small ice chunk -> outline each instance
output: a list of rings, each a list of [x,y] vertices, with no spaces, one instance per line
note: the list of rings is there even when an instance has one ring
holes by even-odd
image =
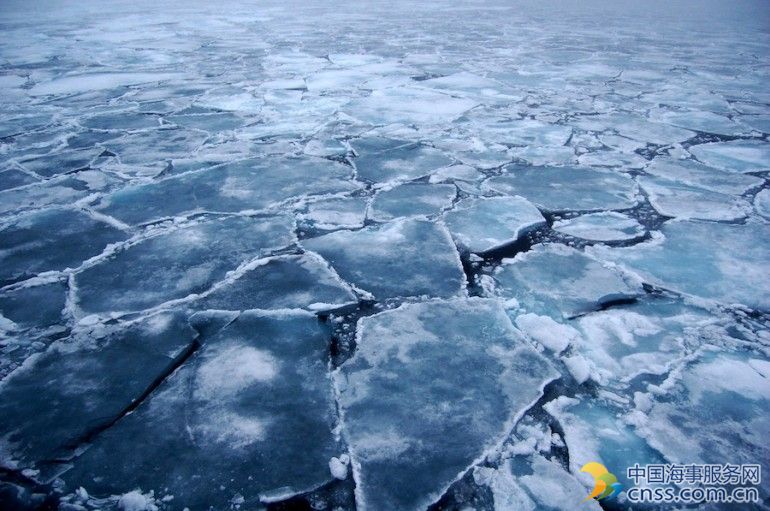
[[[586,359],[580,355],[571,355],[573,356],[564,357],[563,360],[570,373],[579,385],[588,380],[591,375],[591,369]]]
[[[448,228],[458,243],[474,253],[481,253],[496,249],[516,241],[532,230],[545,224],[545,220],[537,208],[524,198],[517,196],[511,197],[501,197],[470,199],[459,202],[454,209],[445,213],[444,218]]]
[[[764,189],[759,192],[755,197],[754,202],[754,207],[758,214],[769,220],[770,220],[770,189]]]
[[[646,232],[643,226],[630,216],[615,212],[601,212],[582,215],[564,220],[554,221],[553,230],[572,236],[593,241],[618,241],[635,239],[643,236]]]
[[[559,323],[547,316],[541,316],[531,313],[526,313],[516,317],[516,326],[529,337],[538,342],[555,353],[558,354],[565,350],[569,345],[579,339],[581,333],[570,326]]]
[[[340,458],[332,457],[329,462],[329,468],[331,473],[333,477],[340,480],[344,480],[347,478],[349,461],[349,457],[346,455],[342,455]]]

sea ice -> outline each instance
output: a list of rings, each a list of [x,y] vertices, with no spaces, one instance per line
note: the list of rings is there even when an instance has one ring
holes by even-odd
[[[630,240],[642,237],[646,232],[643,226],[630,216],[615,212],[600,212],[598,213],[591,213],[554,222],[553,229],[564,234],[592,241],[619,241]]]
[[[454,185],[442,184],[407,183],[390,189],[380,191],[375,197],[372,202],[369,215],[372,220],[379,221],[387,221],[395,218],[412,217],[426,217],[438,214],[444,209],[450,206],[457,194],[457,190]]]
[[[451,297],[462,293],[465,286],[465,278],[459,257],[449,233],[443,225],[414,219],[396,221],[355,231],[338,231],[315,238],[303,239],[301,244],[307,249],[318,253],[326,259],[343,279],[359,288],[371,293],[378,299],[425,295],[441,297]]]
[[[425,176],[436,170],[452,163],[452,159],[439,150],[414,144],[409,144],[384,151],[372,152],[366,152],[356,149],[360,156],[354,160],[358,178],[374,183],[381,183],[393,181],[408,181]]]
[[[231,271],[251,259],[266,255],[272,250],[282,248],[294,242],[293,220],[285,215],[268,218],[234,217],[201,223],[148,238],[119,250],[108,258],[78,273],[75,277],[79,307],[87,312],[134,311],[145,309],[169,300],[177,299],[205,291]]]
[[[766,277],[766,269],[770,263],[770,248],[764,240],[770,239],[770,224],[727,224],[690,221],[666,222],[661,229],[663,238],[629,248],[614,248],[592,247],[596,257],[617,262],[636,272],[648,282],[673,290],[729,304],[738,303],[761,310],[767,310],[770,305],[770,284]]]
[[[82,262],[101,253],[107,245],[125,240],[128,235],[109,224],[95,219],[84,213],[74,210],[52,208],[18,217],[0,230],[0,282],[8,282],[28,278],[42,272],[78,267]]]
[[[313,489],[331,480],[328,461],[342,451],[332,432],[336,422],[335,407],[328,372],[330,335],[314,315],[300,311],[273,313],[251,311],[243,313],[220,330],[206,328],[206,315],[193,317],[208,333],[203,335],[199,351],[132,413],[101,434],[63,477],[71,489],[82,486],[94,497],[121,494],[133,488],[152,490],[157,497],[174,496],[165,505],[171,510],[215,508],[228,510],[234,498],[249,508],[260,508],[260,497],[278,492],[288,496]],[[152,461],[148,464],[147,452],[152,452]]]
[[[723,171],[704,165],[696,161],[689,159],[684,160],[671,158],[657,157],[643,170],[649,174],[665,179],[679,182],[691,186],[729,195],[739,195],[751,189],[762,185],[762,179],[754,176]]]
[[[307,254],[280,256],[261,259],[249,264],[248,268],[231,283],[227,283],[217,288],[197,302],[197,306],[208,309],[235,310],[264,309],[309,309],[314,311],[335,309],[356,304],[357,299],[348,285],[338,277],[323,259],[312,253]]]
[[[452,210],[445,213],[444,218],[448,228],[459,245],[474,253],[481,253],[496,249],[516,241],[532,230],[545,224],[545,220],[536,207],[524,198],[517,196],[511,197],[501,197],[470,199],[460,201]]]
[[[760,215],[769,220],[770,220],[770,189],[764,189],[759,192],[755,197],[754,204],[755,209]]]
[[[190,346],[196,335],[183,314],[161,313],[140,321],[83,331],[68,339],[52,344],[46,352],[32,357],[0,383],[0,435],[10,447],[2,464],[6,466],[12,463],[24,468],[61,457],[65,459],[92,433],[118,419],[153,383]]]
[[[357,334],[357,352],[334,375],[344,427],[344,436],[349,445],[356,486],[357,505],[361,509],[423,509],[438,499],[447,487],[507,436],[515,421],[541,394],[545,385],[558,375],[550,364],[532,349],[514,328],[498,303],[487,299],[459,299],[409,304],[359,320]]]
[[[641,176],[637,180],[647,194],[650,202],[657,212],[664,216],[675,218],[698,220],[733,221],[745,218],[751,210],[751,205],[743,198],[678,183],[664,178]]]
[[[770,147],[767,142],[756,140],[733,140],[731,141],[702,144],[691,147],[689,151],[699,160],[707,165],[728,171],[739,172],[749,172],[770,169]]]
[[[632,179],[618,173],[578,167],[513,167],[506,168],[506,174],[489,179],[485,184],[491,189],[502,194],[523,196],[540,208],[553,212],[576,210],[577,211],[592,211],[610,209],[623,209],[633,207],[636,203],[636,185]]]
[[[296,196],[352,191],[358,187],[349,181],[352,176],[352,168],[329,160],[312,158],[300,159],[269,158],[244,160],[221,166],[183,174],[152,183],[125,188],[103,198],[97,206],[98,210],[129,224],[137,224],[190,212],[235,212],[247,210],[259,210]],[[309,183],[304,178],[309,175],[315,176]]]
[[[606,267],[600,262],[574,249],[555,244],[538,244],[528,252],[518,254],[514,259],[504,259],[501,265],[494,274],[498,294],[505,299],[515,298],[525,311],[548,316],[558,321],[598,309],[605,304],[620,300],[629,300],[642,294],[641,286],[637,283],[633,282],[616,270]]]
[[[342,197],[338,198],[323,199],[310,203],[307,208],[307,212],[299,215],[300,219],[310,222],[315,228],[322,229],[331,229],[344,228],[351,229],[363,226],[366,218],[366,213],[368,205],[368,199],[365,197]]]

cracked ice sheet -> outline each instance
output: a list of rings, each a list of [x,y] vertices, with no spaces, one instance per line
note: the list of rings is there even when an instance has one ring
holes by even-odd
[[[259,508],[260,498],[269,498],[277,492],[286,496],[315,488],[331,480],[329,459],[340,454],[341,448],[332,433],[336,421],[332,389],[328,374],[330,335],[313,314],[299,311],[268,312],[250,311],[242,313],[219,331],[214,325],[219,319],[206,314],[195,316],[192,321],[204,332],[201,349],[134,412],[103,433],[62,477],[73,490],[82,485],[91,494],[101,496],[124,493],[132,489],[153,490],[159,498],[171,494],[174,498],[166,504],[169,510],[214,508],[227,509],[232,502],[240,501],[250,508]],[[147,450],[153,453],[153,462],[148,464]],[[279,459],[292,460],[288,463],[278,463]]]
[[[9,225],[0,230],[0,283],[7,283],[31,277],[40,272],[64,270],[70,268],[77,268],[84,261],[99,254],[110,244],[120,242],[128,238],[127,234],[107,223],[97,220],[82,212],[74,210],[48,209],[19,217]]]
[[[205,291],[231,271],[249,260],[267,255],[270,251],[285,247],[295,242],[293,218],[284,215],[269,218],[235,217],[213,220],[167,232],[116,249],[115,253],[78,273],[75,277],[78,305],[84,312],[101,313],[144,310],[170,300],[179,299]]]
[[[449,233],[442,224],[412,219],[398,220],[377,226],[366,227],[357,231],[339,231],[319,237],[302,240],[301,244],[307,249],[316,252],[326,259],[344,280],[381,300],[398,297],[410,297],[426,296],[449,297],[463,295],[465,286],[465,277],[459,256]]]
[[[587,249],[600,259],[616,262],[639,274],[645,281],[676,291],[727,304],[739,303],[755,309],[766,310],[770,307],[770,284],[766,276],[766,270],[770,262],[770,225],[754,223],[739,225],[685,221],[665,223],[661,229],[662,235],[646,243],[626,248],[591,247]]]
[[[531,348],[512,325],[497,301],[472,298],[409,304],[359,320],[357,334],[358,351],[333,374],[344,425],[344,435],[349,445],[356,482],[357,505],[362,509],[423,509],[438,499],[448,486],[504,439],[523,412],[540,396],[545,385],[558,376],[550,363]]]
[[[353,191],[359,186],[351,182],[352,169],[344,165],[319,158],[290,159],[286,158],[260,158],[240,161],[213,168],[190,172],[152,183],[126,188],[105,197],[97,204],[97,210],[130,224],[137,224],[193,212],[236,212],[246,210],[260,210],[294,197]],[[305,179],[307,175],[315,176],[309,183]]]
[[[0,384],[0,412],[4,418],[0,423],[0,437],[10,458],[0,462],[7,467],[29,468],[62,457],[66,459],[86,438],[87,434],[110,423],[150,387],[154,380],[191,346],[196,334],[188,325],[185,314],[161,313],[136,322],[82,330],[68,339],[54,343],[46,352],[30,358]]]

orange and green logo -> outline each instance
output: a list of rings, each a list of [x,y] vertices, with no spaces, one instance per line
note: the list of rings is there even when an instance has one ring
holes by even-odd
[[[622,485],[614,474],[610,473],[605,466],[597,462],[588,462],[581,468],[581,472],[586,472],[591,475],[594,479],[595,486],[589,494],[582,502],[592,499],[601,500],[618,494],[622,490]]]

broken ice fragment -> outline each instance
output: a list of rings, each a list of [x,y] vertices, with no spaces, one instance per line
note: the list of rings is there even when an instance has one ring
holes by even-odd
[[[62,321],[62,314],[65,306],[67,286],[62,281],[55,281],[46,284],[22,287],[18,289],[10,290],[0,293],[0,314],[22,328],[45,328],[57,325]]]
[[[729,195],[740,195],[752,188],[759,186],[763,183],[762,179],[751,175],[737,174],[716,169],[702,164],[691,159],[685,160],[670,158],[656,157],[644,170],[649,174],[668,180]]]
[[[409,183],[379,192],[372,202],[370,216],[374,221],[386,221],[394,218],[409,217],[424,217],[437,214],[442,210],[450,206],[457,193],[457,188],[453,185],[443,184],[433,185],[421,183]]]
[[[710,143],[693,146],[688,150],[702,162],[710,166],[734,172],[747,172],[763,170],[770,168],[770,144],[764,141],[754,140],[739,140],[723,142]]]
[[[111,225],[94,219],[90,216],[79,211],[60,209],[49,209],[19,217],[10,224],[0,230],[0,281],[11,281],[31,277],[40,272],[78,267],[83,261],[101,253],[108,244],[124,240],[129,236]]]
[[[372,293],[378,299],[423,295],[449,297],[463,293],[465,279],[458,253],[446,228],[441,224],[418,220],[398,220],[382,225],[369,227],[356,231],[339,231],[315,238],[306,239],[301,242],[304,247],[318,253],[326,259],[343,279],[359,288]]]
[[[553,212],[566,211],[592,211],[610,209],[621,209],[633,207],[636,202],[636,185],[632,179],[615,172],[595,170],[579,167],[507,167],[506,174],[489,179],[486,184],[490,189],[506,195],[521,195],[542,209]]]
[[[85,312],[136,311],[152,307],[166,301],[185,297],[194,293],[201,293],[223,278],[228,271],[234,270],[242,263],[294,242],[293,220],[285,215],[268,218],[234,217],[201,223],[145,239],[119,251],[109,258],[76,274],[78,304]]]
[[[279,492],[288,496],[313,489],[331,480],[328,461],[342,450],[332,432],[335,425],[335,408],[327,369],[330,335],[313,314],[297,311],[272,314],[252,311],[243,313],[219,331],[215,329],[201,339],[202,347],[137,409],[100,435],[63,478],[71,488],[84,487],[94,496],[120,494],[136,487],[174,496],[169,509],[229,509],[232,499],[236,498],[249,508],[260,508],[260,496]],[[195,321],[205,322],[205,315]]]
[[[80,333],[69,339],[52,344],[44,354],[29,359],[0,384],[0,437],[5,437],[10,447],[9,456],[23,467],[32,467],[38,463],[67,455],[93,432],[110,424],[150,387],[156,379],[164,374],[193,342],[196,333],[188,326],[185,315],[162,313],[137,322],[117,325]],[[5,465],[11,460],[2,460]]]
[[[604,266],[598,261],[576,250],[562,245],[550,244],[539,244],[528,252],[517,255],[514,259],[504,259],[503,263],[494,275],[497,285],[497,292],[505,299],[515,298],[525,311],[548,316],[558,320],[575,316],[597,309],[604,305],[615,301],[632,299],[644,292],[638,283],[632,282],[617,271]]]
[[[769,220],[770,220],[770,189],[764,189],[759,192],[755,197],[754,202],[754,207],[758,214]]]
[[[320,257],[312,253],[306,254],[273,257],[256,261],[232,282],[218,287],[199,301],[197,305],[204,308],[226,310],[271,309],[294,309],[303,308],[315,311],[336,309],[357,303],[357,299],[348,285],[339,278]]]
[[[694,187],[657,177],[642,176],[638,178],[640,184],[647,194],[650,202],[657,212],[665,216],[688,219],[727,221],[739,220],[745,218],[750,210],[750,204],[739,197]]]
[[[446,489],[489,450],[504,440],[518,417],[540,396],[545,385],[557,376],[556,370],[518,334],[497,301],[481,299],[457,299],[446,301],[439,300],[407,305],[359,320],[357,336],[358,348],[354,357],[343,364],[334,377],[357,486],[356,491],[358,509],[424,509],[439,498]]]
[[[539,211],[527,200],[518,196],[502,197],[470,199],[459,202],[454,209],[445,213],[444,218],[448,228],[458,243],[473,253],[483,253],[515,242],[535,228],[545,224],[545,220]]]
[[[554,222],[553,227],[555,231],[591,241],[623,241],[643,237],[646,231],[643,226],[630,216],[615,212],[601,212],[597,213],[591,213]]]
[[[374,183],[380,183],[392,181],[408,181],[428,175],[433,171],[446,166],[452,163],[452,159],[447,156],[439,150],[419,145],[408,145],[375,153],[362,152],[355,160],[356,171],[359,178]]]
[[[191,172],[153,183],[129,187],[105,197],[98,206],[98,210],[130,224],[142,223],[187,212],[205,211],[210,212],[233,212],[262,209],[295,196],[352,191],[358,187],[349,181],[352,176],[351,168],[325,159],[308,158],[300,159],[276,158],[262,158],[245,160],[195,172]],[[313,176],[313,180],[307,181],[309,175]]]

